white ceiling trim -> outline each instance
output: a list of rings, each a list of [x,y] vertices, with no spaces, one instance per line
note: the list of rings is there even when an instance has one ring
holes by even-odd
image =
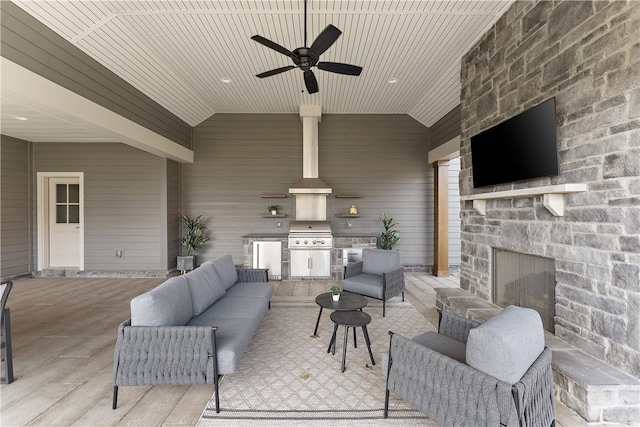
[[[168,158],[184,163],[194,163],[193,151],[186,148],[146,128],[47,79],[1,56],[0,69],[2,80],[2,99],[9,99],[22,105],[55,117],[61,120],[80,124],[84,128],[92,130],[126,144],[161,157]]]

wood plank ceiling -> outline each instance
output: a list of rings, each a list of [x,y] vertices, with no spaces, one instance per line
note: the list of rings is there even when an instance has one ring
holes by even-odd
[[[309,0],[308,44],[330,23],[344,31],[336,43],[320,59],[363,66],[361,77],[345,76],[314,69],[320,88],[319,93],[310,95],[305,92],[301,70],[294,70],[264,79],[255,78],[255,74],[290,64],[290,59],[251,40],[252,35],[259,34],[291,50],[303,45],[303,0],[48,1],[14,0],[16,4],[192,126],[196,125],[216,113],[297,113],[301,104],[320,104],[324,114],[405,113],[429,127],[460,102],[460,59],[475,42],[509,7],[512,1],[326,0]],[[222,83],[222,77],[231,79],[231,83]],[[394,85],[387,81],[392,78],[398,79]]]

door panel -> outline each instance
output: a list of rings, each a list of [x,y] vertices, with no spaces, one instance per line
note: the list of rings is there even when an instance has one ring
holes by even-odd
[[[330,276],[330,250],[314,250],[310,252],[311,264],[311,268],[310,277],[326,277]]]
[[[80,201],[79,178],[50,178],[49,184],[49,267],[79,267],[80,261],[80,213],[81,209]]]

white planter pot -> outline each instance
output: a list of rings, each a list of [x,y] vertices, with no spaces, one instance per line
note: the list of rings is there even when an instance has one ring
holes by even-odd
[[[333,301],[339,301],[340,297],[340,295],[338,294],[336,295],[334,294],[332,295]]]
[[[271,213],[271,214],[275,216],[276,214],[277,216],[277,211],[276,210],[272,210]]]

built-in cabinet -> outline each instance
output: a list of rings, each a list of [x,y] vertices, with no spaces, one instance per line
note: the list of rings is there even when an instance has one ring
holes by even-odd
[[[290,277],[331,277],[331,250],[312,250],[296,249],[294,250],[290,250]]]

